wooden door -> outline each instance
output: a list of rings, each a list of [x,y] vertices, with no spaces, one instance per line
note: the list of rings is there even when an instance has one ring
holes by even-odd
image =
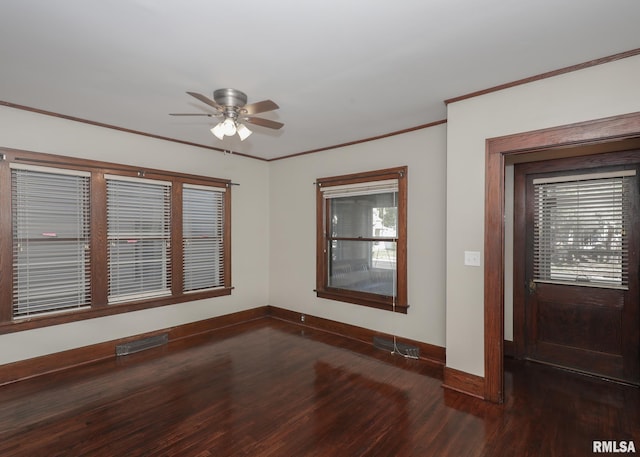
[[[525,247],[523,309],[523,321],[520,345],[524,358],[636,384],[640,383],[640,322],[638,282],[639,217],[637,164],[628,163],[584,169],[566,168],[575,165],[575,160],[558,160],[516,166],[516,173],[524,188],[524,215],[517,217],[526,225],[515,230],[523,230]]]

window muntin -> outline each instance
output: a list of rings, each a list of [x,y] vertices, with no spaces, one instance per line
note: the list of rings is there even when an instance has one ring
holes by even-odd
[[[318,259],[317,290],[318,296],[402,312],[406,311],[406,166],[401,168],[318,180]]]
[[[635,170],[592,174],[534,179],[534,281],[625,289],[628,285],[628,248],[626,232],[630,229],[628,219],[630,184],[629,177],[635,175]]]
[[[219,188],[190,185],[185,184],[183,190],[183,249],[184,253],[183,264],[183,288],[185,292],[200,291],[224,286],[224,210],[224,202],[225,188]]]
[[[114,303],[162,296],[171,294],[170,270],[170,211],[171,183],[152,180],[107,176],[107,217],[109,280],[108,303]]]
[[[80,308],[90,305],[89,218],[89,174],[59,170],[52,168],[12,165],[11,176],[13,251],[13,299],[12,318],[22,318]]]

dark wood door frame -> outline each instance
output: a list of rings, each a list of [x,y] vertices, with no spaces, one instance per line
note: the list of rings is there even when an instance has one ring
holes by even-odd
[[[584,146],[604,145],[610,143],[640,138],[640,112],[551,128],[488,139],[486,141],[485,182],[484,303],[484,353],[485,361],[484,394],[485,399],[496,403],[502,403],[504,392],[504,369],[503,365],[504,347],[504,248],[505,229],[504,225],[505,165],[508,158],[520,158],[532,153],[555,150],[559,151],[558,157],[565,151]]]

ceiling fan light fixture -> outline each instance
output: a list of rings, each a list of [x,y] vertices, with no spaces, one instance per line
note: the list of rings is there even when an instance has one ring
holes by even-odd
[[[224,131],[223,122],[221,122],[214,126],[211,130],[211,131],[215,137],[216,136],[219,140],[223,140],[225,134]]]
[[[240,138],[241,141],[243,141],[252,134],[252,131],[249,129],[243,124],[238,124],[237,127],[237,133]]]
[[[237,129],[236,124],[234,120],[230,118],[226,118],[222,123],[222,130],[224,135],[227,136],[232,136],[236,133]]]

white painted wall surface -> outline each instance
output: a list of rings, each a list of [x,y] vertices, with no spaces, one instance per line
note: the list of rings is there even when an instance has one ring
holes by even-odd
[[[268,181],[268,163],[214,151],[146,137],[0,106],[0,146],[118,163],[229,179],[241,185],[232,187],[232,284],[235,288],[230,296],[214,298],[19,332],[0,335],[0,365],[12,362],[196,321],[266,305],[268,293],[269,242]]]
[[[429,128],[387,138],[332,150],[271,162],[270,179],[270,206],[271,216],[270,239],[270,305],[441,346],[445,345],[445,249],[445,183],[446,123]],[[317,298],[313,290],[315,286],[316,231],[315,210],[315,179],[320,178],[394,167],[408,165],[408,300],[410,307],[406,315],[337,301]]]
[[[640,55],[538,81],[450,104],[448,108],[447,151],[447,204],[446,273],[447,277],[446,300],[446,332],[447,366],[479,376],[484,376],[484,316],[483,312],[484,272],[482,268],[464,266],[462,259],[464,250],[484,250],[484,194],[485,140],[489,138],[640,111]]]

